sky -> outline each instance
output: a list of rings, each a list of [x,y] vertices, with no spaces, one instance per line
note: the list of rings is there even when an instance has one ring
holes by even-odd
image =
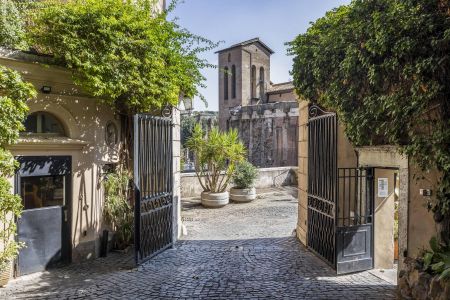
[[[218,48],[201,54],[200,57],[207,59],[209,63],[218,64],[218,57],[214,52],[240,42],[258,37],[276,53],[271,56],[271,80],[274,84],[291,80],[290,72],[292,64],[292,57],[287,56],[287,48],[285,43],[293,40],[298,35],[305,32],[312,21],[323,16],[327,11],[344,4],[348,4],[351,0],[220,0],[183,0],[171,14],[168,18],[178,17],[177,23],[184,28],[195,34],[205,37],[215,42],[223,41]],[[208,103],[207,108],[199,98],[194,99],[194,110],[218,110],[218,69],[205,69],[201,72],[206,78],[206,89],[200,89],[200,93],[205,97]]]

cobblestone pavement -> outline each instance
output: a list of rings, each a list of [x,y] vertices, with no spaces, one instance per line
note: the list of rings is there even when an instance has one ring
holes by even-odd
[[[328,266],[304,248],[291,233],[295,225],[297,206],[296,201],[286,191],[270,190],[263,197],[250,204],[231,204],[223,209],[209,210],[201,208],[193,201],[184,203],[183,217],[189,234],[173,248],[164,252],[153,259],[137,268],[133,268],[131,256],[111,252],[108,257],[14,280],[8,287],[0,290],[0,298],[67,299],[393,299],[395,291],[394,286],[366,272],[342,276],[336,276]]]

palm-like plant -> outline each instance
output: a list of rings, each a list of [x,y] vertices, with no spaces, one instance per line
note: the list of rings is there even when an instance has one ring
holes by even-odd
[[[187,140],[187,147],[194,153],[195,159],[195,171],[204,192],[221,193],[225,191],[229,183],[237,162],[244,160],[246,152],[244,145],[239,140],[237,131],[233,129],[227,132],[220,132],[217,128],[213,128],[208,134],[204,133],[201,126],[197,124],[194,129],[192,136]]]

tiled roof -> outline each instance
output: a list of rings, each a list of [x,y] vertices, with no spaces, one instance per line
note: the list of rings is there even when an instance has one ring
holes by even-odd
[[[276,84],[272,84],[268,90],[267,93],[278,93],[282,92],[291,91],[294,89],[294,86],[292,81],[283,83]]]
[[[257,37],[237,44],[231,46],[224,49],[222,49],[214,53],[220,53],[237,47],[244,46],[255,43],[259,43],[260,44],[271,54],[272,54],[275,52],[271,49]]]

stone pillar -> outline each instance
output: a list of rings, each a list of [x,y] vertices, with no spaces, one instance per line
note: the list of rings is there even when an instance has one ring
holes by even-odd
[[[298,156],[298,172],[299,194],[298,220],[297,225],[297,236],[301,242],[305,245],[307,245],[307,196],[308,160],[308,122],[309,106],[307,101],[300,101],[299,106],[299,126],[298,131],[299,135]]]
[[[181,229],[181,196],[180,177],[181,173],[180,168],[181,161],[180,156],[181,148],[180,115],[180,111],[174,108],[172,112],[173,127],[172,132],[173,142],[173,241],[175,242],[180,236],[182,232]]]

